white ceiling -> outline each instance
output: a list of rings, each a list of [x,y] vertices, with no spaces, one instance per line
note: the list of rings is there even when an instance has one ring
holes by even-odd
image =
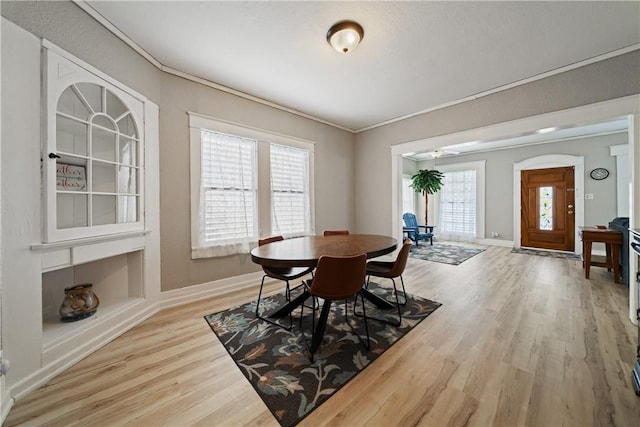
[[[640,2],[521,2],[340,2],[138,1],[87,1],[79,6],[95,11],[164,67],[192,75],[348,130],[357,131],[452,103],[583,63],[640,48]],[[345,19],[354,19],[363,26],[365,32],[362,44],[349,55],[340,55],[327,44],[325,37],[330,25]]]

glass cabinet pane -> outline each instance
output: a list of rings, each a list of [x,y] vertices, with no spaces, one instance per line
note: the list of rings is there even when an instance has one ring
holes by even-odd
[[[116,134],[96,127],[92,127],[92,154],[94,158],[110,161],[115,161],[116,138]]]
[[[56,133],[57,151],[82,155],[87,155],[87,125],[74,120],[69,119],[58,114],[56,117]]]
[[[102,107],[102,87],[98,85],[91,83],[77,83],[76,86],[80,92],[84,97],[93,110],[94,113],[99,112],[103,112]]]
[[[107,95],[106,99],[107,105],[107,113],[110,117],[115,118],[119,117],[128,110],[128,109],[119,98],[116,97],[111,91],[107,90]]]
[[[127,136],[136,137],[137,132],[136,129],[135,124],[131,117],[130,113],[125,116],[119,121],[117,123],[119,130],[119,132]]]
[[[92,124],[94,124],[116,132],[116,128],[115,123],[113,120],[108,117],[104,115],[95,115],[92,120]]]
[[[60,229],[72,228],[88,226],[88,207],[87,200],[88,196],[85,194],[76,194],[58,193],[56,202],[57,212],[57,228]]]
[[[73,86],[69,86],[62,93],[58,102],[57,111],[61,112],[80,119],[86,121],[88,120],[91,114],[85,105],[81,100],[73,89]]]
[[[118,173],[118,193],[134,194],[138,193],[137,182],[137,169],[135,168],[120,166]]]
[[[137,165],[137,142],[133,140],[126,140],[120,139],[120,146],[119,161],[121,164],[130,165],[132,166]]]
[[[70,191],[85,192],[87,191],[86,160],[67,156],[63,156],[56,161],[56,189],[59,191]]]
[[[96,161],[92,161],[92,185],[91,190],[92,192],[115,193],[116,189],[115,168],[114,164]]]
[[[116,196],[98,195],[93,195],[92,200],[93,200],[92,209],[92,225],[97,225],[116,224]]]
[[[118,196],[118,223],[136,222],[138,218],[137,212],[138,196]]]

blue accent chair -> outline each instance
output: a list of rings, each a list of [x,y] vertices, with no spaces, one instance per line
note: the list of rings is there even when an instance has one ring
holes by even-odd
[[[433,246],[434,226],[424,225],[418,225],[417,220],[415,215],[411,213],[403,213],[403,220],[405,225],[403,228],[403,232],[406,232],[408,237],[417,244],[415,245],[418,246],[420,240],[429,240],[431,245]],[[419,230],[424,228],[425,232],[422,232]]]

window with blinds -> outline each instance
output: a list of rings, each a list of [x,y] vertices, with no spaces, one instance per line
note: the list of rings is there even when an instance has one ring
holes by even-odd
[[[314,234],[313,213],[314,200],[313,190],[314,146],[313,142],[229,123],[189,112],[190,140],[191,201],[191,259],[219,257],[247,253],[258,244],[259,238],[277,235],[288,237]]]
[[[452,235],[457,235],[476,236],[477,214],[476,185],[476,170],[464,170],[460,171],[444,172],[443,185],[440,191],[440,198],[439,227],[441,232]]]
[[[201,238],[204,243],[220,243],[227,244],[250,238],[257,239],[257,180],[255,174],[257,170],[256,159],[256,140],[205,130],[201,130],[201,202]]]
[[[308,234],[310,230],[309,165],[309,154],[308,150],[296,148],[275,144],[270,144],[271,207],[272,235],[296,236]]]

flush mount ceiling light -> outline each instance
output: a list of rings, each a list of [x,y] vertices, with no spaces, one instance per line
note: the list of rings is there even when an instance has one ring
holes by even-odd
[[[356,48],[357,46],[363,38],[364,34],[363,28],[357,23],[353,21],[341,21],[332,26],[327,33],[326,38],[328,43],[337,51],[345,54]]]
[[[540,134],[549,133],[558,130],[558,128],[556,127],[547,127],[549,128],[545,128],[537,130],[536,133]]]

